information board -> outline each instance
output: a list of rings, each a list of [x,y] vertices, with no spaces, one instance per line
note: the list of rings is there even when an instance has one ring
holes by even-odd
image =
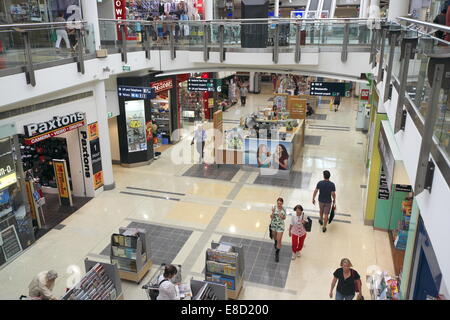
[[[123,86],[118,86],[118,96],[121,97],[129,98],[146,99],[152,99],[156,97],[155,90],[154,88],[141,87]]]
[[[7,261],[11,259],[15,256],[20,252],[22,251],[22,248],[14,226],[14,224],[1,232],[2,245],[6,260]]]
[[[221,92],[221,81],[218,79],[193,78],[192,78],[188,78],[188,91],[196,91]]]
[[[310,86],[310,95],[317,96],[337,96],[338,94],[342,97],[347,95],[347,84],[345,83],[322,82],[321,82],[312,82]]]

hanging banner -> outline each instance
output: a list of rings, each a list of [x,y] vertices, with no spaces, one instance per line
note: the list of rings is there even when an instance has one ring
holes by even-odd
[[[66,161],[64,160],[52,159],[53,162],[55,177],[57,184],[59,196],[60,206],[72,206],[73,204],[72,200],[72,196],[70,188]]]
[[[98,129],[98,122],[94,122],[96,123],[89,124],[88,127],[90,145],[91,155],[92,167],[94,179],[94,189],[96,190],[104,185],[101,157],[100,145]]]

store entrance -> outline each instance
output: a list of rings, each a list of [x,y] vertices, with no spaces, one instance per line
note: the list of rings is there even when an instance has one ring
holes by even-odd
[[[82,127],[78,130],[74,130],[31,144],[27,140],[25,136],[19,134],[19,140],[21,147],[21,156],[25,177],[27,196],[32,216],[35,238],[38,239],[55,227],[61,224],[61,222],[83,206],[92,198],[86,196],[86,186],[82,172],[83,164],[81,149],[80,131],[86,130],[86,127]],[[72,201],[72,206],[60,202],[60,193],[58,189],[57,182],[58,178],[55,174],[55,160],[63,160],[67,169],[67,180]]]

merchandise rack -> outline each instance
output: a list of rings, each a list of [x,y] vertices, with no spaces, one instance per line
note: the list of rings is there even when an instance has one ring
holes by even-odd
[[[370,294],[372,300],[399,300],[399,292],[400,282],[398,278],[389,276],[386,271],[381,274],[371,275],[367,275],[367,281],[370,285]]]
[[[127,228],[121,227],[118,233],[113,234],[111,237],[111,248],[110,255],[111,263],[117,265],[120,278],[126,280],[138,283],[143,279],[152,266],[152,262],[150,258],[150,242],[145,229]]]
[[[191,290],[193,295],[191,300],[227,300],[227,292],[226,285],[222,284],[209,282],[205,281],[191,279],[190,284]]]
[[[117,267],[113,264],[93,261],[86,258],[85,261],[85,267],[86,273],[76,285],[68,291],[66,293],[61,299],[64,300],[124,300],[121,284],[121,281],[119,276]]]
[[[231,299],[237,299],[242,289],[243,285],[244,261],[244,256],[243,247],[224,242],[218,243],[213,241],[211,244],[211,248],[208,248],[206,252],[205,280],[209,282],[216,283],[225,284],[227,288],[227,296]],[[221,251],[222,247],[228,249],[227,251]]]

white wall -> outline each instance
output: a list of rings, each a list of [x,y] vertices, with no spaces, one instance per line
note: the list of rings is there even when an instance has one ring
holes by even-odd
[[[294,53],[281,53],[278,66],[272,63],[272,53],[258,53],[228,52],[225,63],[220,63],[218,52],[211,52],[209,63],[203,62],[203,52],[177,51],[177,58],[172,61],[168,50],[162,51],[152,51],[150,60],[145,59],[145,52],[133,52],[128,54],[128,61],[127,65],[131,67],[131,72],[153,70],[163,70],[167,72],[186,73],[186,69],[199,71],[203,68],[212,68],[218,71],[226,71],[219,68],[228,67],[235,70],[242,70],[249,66],[253,68],[280,70],[303,72],[315,72],[328,73],[351,77],[359,77],[361,73],[370,72],[370,67],[368,60],[370,53],[350,52],[346,63],[342,63],[340,59],[340,52],[302,52],[300,64],[294,64]],[[49,95],[50,93],[81,86],[87,87],[95,81],[108,79],[111,75],[116,76],[120,74],[126,74],[122,70],[123,65],[120,54],[110,54],[107,58],[87,60],[85,64],[86,73],[83,75],[77,72],[76,63],[67,64],[35,71],[36,83],[35,87],[27,85],[24,73],[0,77],[0,88],[8,88],[8,90],[2,90],[2,99],[0,108],[2,112],[2,107],[20,103],[26,100]],[[109,71],[104,70],[109,67]]]

